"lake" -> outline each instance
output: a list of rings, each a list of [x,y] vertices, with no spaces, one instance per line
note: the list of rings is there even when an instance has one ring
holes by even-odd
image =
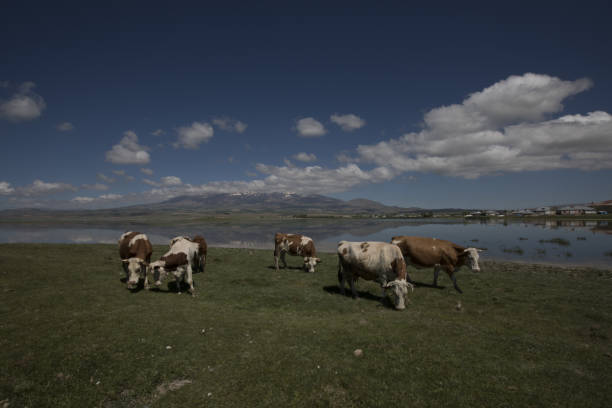
[[[580,265],[587,265],[610,268],[612,263],[612,222],[606,221],[505,221],[501,219],[464,220],[452,219],[424,218],[420,219],[369,219],[357,220],[317,219],[265,220],[248,223],[238,223],[231,221],[206,224],[164,227],[145,225],[129,225],[124,228],[100,226],[67,225],[61,226],[36,226],[12,224],[0,224],[0,243],[109,243],[116,244],[119,237],[126,230],[135,230],[146,233],[154,244],[167,244],[173,236],[203,234],[210,246],[267,249],[273,250],[273,237],[275,232],[290,232],[304,234],[314,239],[318,251],[334,253],[338,240],[357,241],[371,240],[389,242],[392,236],[401,235],[426,236],[449,240],[464,246],[472,246],[485,249],[481,256],[486,259]]]

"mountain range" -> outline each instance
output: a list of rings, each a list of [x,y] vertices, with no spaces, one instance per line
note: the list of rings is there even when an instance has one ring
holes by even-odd
[[[178,196],[159,203],[124,207],[124,209],[144,211],[190,211],[219,213],[220,212],[269,213],[289,213],[294,214],[298,213],[358,214],[413,212],[422,210],[416,207],[406,208],[385,205],[375,201],[364,199],[355,199],[347,201],[316,194],[304,195],[293,193],[223,193],[225,194],[191,195]]]

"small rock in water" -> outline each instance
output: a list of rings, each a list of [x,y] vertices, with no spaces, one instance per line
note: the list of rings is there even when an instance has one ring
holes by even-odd
[[[362,357],[363,355],[363,350],[361,349],[358,349],[354,350],[354,353],[355,357]]]

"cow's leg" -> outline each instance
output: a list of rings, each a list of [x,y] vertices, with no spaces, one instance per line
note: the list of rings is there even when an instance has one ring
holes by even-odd
[[[433,286],[435,287],[439,286],[437,284],[439,273],[439,265],[435,265],[437,266],[434,266],[434,275]]]
[[[201,273],[204,273],[205,269],[206,261],[206,256],[203,255],[200,259],[200,269]]]
[[[458,287],[456,279],[456,274],[453,272],[450,276],[450,277],[453,282],[455,288],[459,293],[463,293],[461,289]]]
[[[351,276],[350,278],[349,276],[349,281],[351,289],[352,295],[353,298],[355,299],[359,298],[358,297],[355,287],[355,279]]]
[[[275,251],[274,257],[275,267],[276,271],[279,271],[279,253],[278,255]]]
[[[149,285],[148,280],[147,271],[146,267],[142,267],[141,272],[141,276],[144,275],[144,288],[148,290],[149,289]]]
[[[183,279],[184,270],[179,272],[178,269],[176,273],[175,271],[175,279],[177,287],[177,291],[180,296],[181,293],[181,283]]]
[[[342,271],[342,267],[341,263],[339,263],[338,268],[338,280],[339,284],[340,292],[342,295],[345,295],[345,279],[344,275]]]
[[[126,262],[122,262],[122,267],[124,271],[125,275],[126,282],[128,279],[129,281],[129,273],[128,264]]]
[[[280,256],[280,261],[282,262],[284,270],[285,269],[287,268],[287,264],[285,259],[286,251],[281,251]]]
[[[190,265],[188,265],[187,268],[187,283],[188,283],[190,287],[189,291],[193,297],[194,296],[195,296],[194,292],[193,277],[192,269]]]

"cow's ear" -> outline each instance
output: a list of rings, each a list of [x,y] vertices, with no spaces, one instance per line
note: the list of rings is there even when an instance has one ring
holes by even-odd
[[[319,258],[315,258],[315,259],[317,263],[321,263],[323,261]]]
[[[129,260],[127,259],[123,259],[122,262],[124,264],[128,264],[129,262]]]
[[[304,262],[305,264],[308,263],[308,257],[304,257]]]

